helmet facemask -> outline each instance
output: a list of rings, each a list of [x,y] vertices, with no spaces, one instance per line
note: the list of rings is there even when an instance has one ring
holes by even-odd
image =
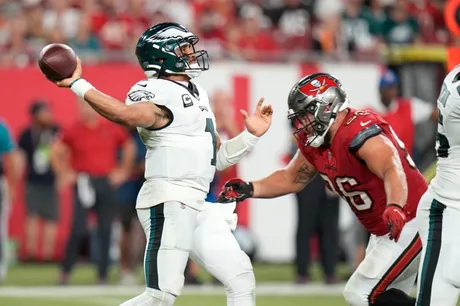
[[[179,72],[175,74],[186,74],[191,78],[198,77],[201,73],[201,72],[209,69],[209,58],[208,54],[206,50],[196,50],[195,47],[199,39],[195,36],[188,37],[175,40],[165,46],[165,50],[169,52],[173,52],[178,58],[176,65],[178,69],[183,67],[184,72]],[[188,48],[191,52],[183,53],[184,48]]]
[[[338,112],[346,108],[348,104],[348,101],[341,90],[335,87],[331,87],[322,94],[312,97],[305,97],[305,100],[310,100],[306,106],[298,111],[288,110],[288,119],[292,120],[295,128],[294,135],[298,140],[305,141],[306,146],[318,147],[324,144],[328,132],[335,120]]]

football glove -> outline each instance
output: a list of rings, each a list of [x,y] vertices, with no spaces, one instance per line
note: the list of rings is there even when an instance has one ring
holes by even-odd
[[[227,181],[223,187],[223,191],[219,195],[215,203],[226,203],[239,202],[243,201],[248,198],[252,197],[253,193],[253,184],[250,182],[246,182],[240,179],[234,178]]]
[[[406,221],[406,216],[401,206],[394,204],[389,204],[385,210],[383,214],[383,219],[386,224],[390,230],[390,239],[398,242],[400,235]]]

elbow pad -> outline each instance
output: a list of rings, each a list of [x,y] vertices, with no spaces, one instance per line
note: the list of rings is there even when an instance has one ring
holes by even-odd
[[[227,141],[223,141],[218,152],[217,151],[217,155],[216,170],[222,170],[237,163],[245,156],[251,151],[258,141],[259,137],[253,135],[246,130],[245,130],[237,136]]]

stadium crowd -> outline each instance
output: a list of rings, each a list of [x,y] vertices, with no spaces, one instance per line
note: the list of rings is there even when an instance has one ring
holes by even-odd
[[[378,54],[388,46],[427,43],[444,43],[450,40],[444,25],[443,13],[444,0],[241,0],[50,0],[0,0],[0,66],[25,66],[35,61],[41,48],[50,42],[62,42],[71,45],[85,61],[118,61],[133,60],[133,51],[138,36],[150,25],[169,20],[179,21],[201,37],[203,46],[212,54],[213,59],[224,58],[261,61],[290,59],[298,61],[318,53],[340,58],[363,54]]]

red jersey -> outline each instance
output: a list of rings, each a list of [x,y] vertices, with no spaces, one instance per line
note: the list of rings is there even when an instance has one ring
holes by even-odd
[[[373,112],[348,109],[350,111],[334,136],[330,145],[317,148],[305,146],[303,141],[297,144],[307,160],[313,165],[324,180],[328,188],[338,193],[342,198],[346,200],[363,226],[372,234],[379,236],[387,234],[389,230],[383,220],[382,216],[387,204],[384,182],[368,169],[363,160],[359,158],[358,150],[366,140],[379,134],[386,136],[393,143],[400,155],[402,165],[405,172],[408,186],[408,197],[404,209],[408,221],[415,217],[419,200],[427,188],[427,184],[421,173],[416,169],[415,165],[401,142],[391,128],[383,119]]]

